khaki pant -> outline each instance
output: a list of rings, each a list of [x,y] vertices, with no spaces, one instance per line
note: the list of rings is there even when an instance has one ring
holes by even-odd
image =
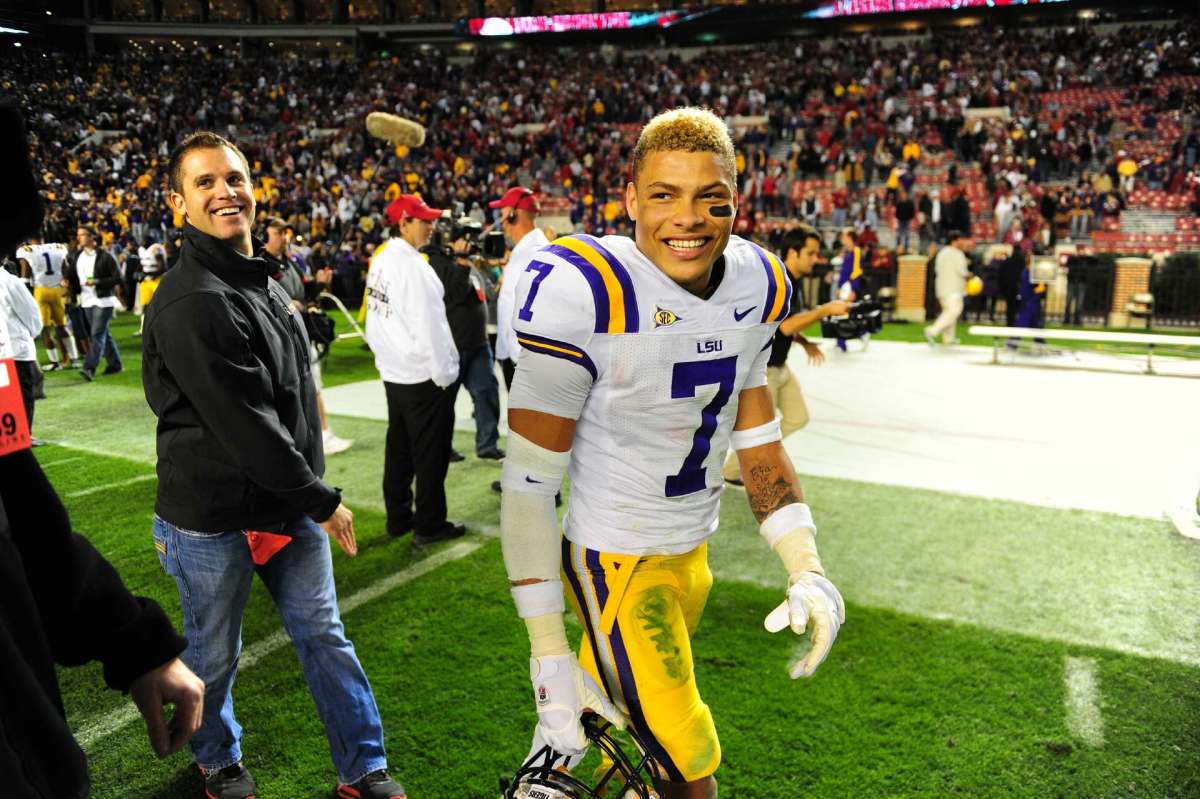
[[[781,433],[784,438],[806,426],[810,419],[809,413],[797,379],[790,369],[786,365],[778,367],[767,367],[767,386],[772,398],[774,405],[781,415]],[[723,477],[727,480],[741,480],[740,465],[735,451],[731,449],[722,470]]]
[[[963,295],[952,295],[939,299],[941,306],[941,312],[933,324],[925,329],[925,333],[931,338],[935,338],[939,335],[943,336],[944,343],[949,344],[956,340],[956,324],[963,310]]]

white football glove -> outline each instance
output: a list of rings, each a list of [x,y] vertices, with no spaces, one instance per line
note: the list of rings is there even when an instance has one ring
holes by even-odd
[[[789,671],[792,678],[810,677],[827,656],[845,619],[845,609],[843,599],[834,585],[823,576],[814,572],[802,572],[795,577],[787,593],[787,598],[767,616],[764,623],[767,630],[773,633],[789,627],[798,635],[803,635],[811,625],[811,648],[806,656],[792,664]]]
[[[604,717],[620,729],[625,728],[625,718],[605,695],[603,690],[590,675],[580,667],[575,654],[546,656],[530,658],[530,673],[538,716],[538,731],[545,742],[555,751],[564,755],[580,755],[589,744],[580,721],[581,714],[586,710],[591,710]]]

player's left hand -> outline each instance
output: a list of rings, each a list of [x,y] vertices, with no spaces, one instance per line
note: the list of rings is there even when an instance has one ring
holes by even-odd
[[[802,572],[793,578],[785,600],[768,615],[764,623],[767,630],[773,633],[790,626],[795,635],[803,635],[811,626],[811,647],[806,656],[791,665],[789,672],[793,679],[812,676],[828,654],[845,619],[844,601],[835,586],[823,576],[814,572]]]

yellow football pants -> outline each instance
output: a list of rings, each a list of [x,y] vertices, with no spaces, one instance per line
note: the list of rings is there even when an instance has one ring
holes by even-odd
[[[643,556],[603,553],[576,545],[564,538],[561,545],[565,590],[585,630],[579,653],[580,664],[602,685],[615,704],[626,713],[641,742],[672,782],[693,781],[713,774],[720,763],[720,746],[709,707],[700,698],[694,674],[690,638],[698,624],[713,580],[707,561],[707,544],[676,556]]]

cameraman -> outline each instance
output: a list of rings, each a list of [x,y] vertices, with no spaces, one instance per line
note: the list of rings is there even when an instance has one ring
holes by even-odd
[[[843,300],[835,300],[805,311],[799,283],[801,279],[809,275],[820,260],[821,237],[812,227],[802,226],[786,232],[779,248],[784,254],[784,265],[793,284],[792,303],[772,342],[767,371],[768,388],[775,406],[780,413],[781,434],[783,438],[807,425],[810,417],[797,379],[788,366],[787,361],[793,341],[799,342],[807,354],[810,365],[819,366],[824,363],[825,357],[818,345],[807,340],[802,334],[811,324],[832,316],[843,316],[849,312],[849,303]],[[721,473],[728,483],[739,486],[744,485],[736,452],[731,450]]]
[[[457,381],[449,388],[447,395],[452,417],[459,388],[465,384],[474,404],[476,428],[475,445],[477,458],[496,460],[502,459],[505,453],[498,447],[499,398],[491,348],[487,337],[488,309],[485,291],[486,281],[477,266],[479,256],[476,252],[482,227],[468,216],[451,224],[447,236],[439,236],[424,250],[429,258],[429,264],[443,284],[446,315],[454,342],[459,354],[460,369]],[[450,238],[449,247],[442,242]]]

